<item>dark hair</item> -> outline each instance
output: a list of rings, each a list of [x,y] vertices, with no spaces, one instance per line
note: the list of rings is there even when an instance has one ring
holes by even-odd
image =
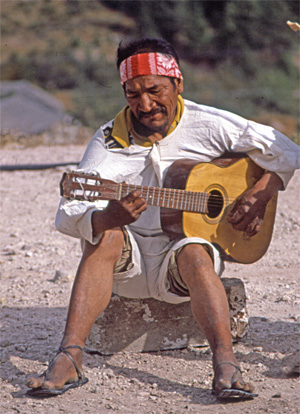
[[[117,68],[119,69],[121,62],[131,56],[136,54],[154,52],[160,53],[174,57],[179,66],[179,58],[175,49],[171,44],[166,41],[162,39],[153,38],[149,37],[143,37],[142,39],[129,41],[128,43],[124,44],[120,42],[117,52]]]

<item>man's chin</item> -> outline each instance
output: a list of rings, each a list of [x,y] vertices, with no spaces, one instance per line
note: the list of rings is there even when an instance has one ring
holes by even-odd
[[[135,116],[134,119],[134,124],[136,131],[143,135],[149,135],[152,133],[160,133],[164,134],[165,130],[168,126],[168,122],[167,121],[163,122],[162,120],[154,120],[146,117],[142,117],[142,118],[138,120]]]
[[[160,122],[150,121],[150,119],[148,123],[146,119],[141,121],[140,120],[141,125],[148,130],[150,131],[148,132],[164,132],[166,128],[167,124],[166,122]],[[144,122],[145,121],[147,122]]]

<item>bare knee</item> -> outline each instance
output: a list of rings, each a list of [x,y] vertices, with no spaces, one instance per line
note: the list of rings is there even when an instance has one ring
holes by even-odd
[[[84,251],[83,256],[88,256],[92,254],[94,255],[97,254],[101,260],[104,260],[116,262],[121,256],[124,242],[124,235],[121,229],[115,229],[108,230],[103,233],[102,237],[98,243],[94,245],[86,241],[84,247]]]
[[[206,249],[200,244],[198,244],[192,243],[194,244],[189,244],[184,246],[180,252],[177,258],[177,262],[186,265],[194,267],[205,266],[211,266],[212,264],[212,260]]]
[[[188,284],[196,278],[206,277],[209,274],[215,273],[212,259],[205,248],[199,244],[189,244],[185,245],[178,255],[177,262],[178,270],[183,280]]]

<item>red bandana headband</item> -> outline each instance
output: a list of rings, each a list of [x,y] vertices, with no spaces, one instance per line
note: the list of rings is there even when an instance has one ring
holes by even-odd
[[[143,53],[141,54],[133,55],[122,61],[120,67],[121,82],[122,86],[126,81],[138,76],[149,75],[157,75],[178,78],[182,79],[182,75],[179,69],[178,65],[176,61],[173,57],[159,53]]]

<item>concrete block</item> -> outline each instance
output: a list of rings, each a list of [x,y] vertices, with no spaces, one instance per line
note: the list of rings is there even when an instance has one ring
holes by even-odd
[[[207,341],[203,333],[194,320],[191,311],[189,302],[176,305],[163,302],[153,299],[129,299],[113,295],[107,309],[96,321],[89,336],[86,347],[87,349],[104,355],[108,355],[120,352],[144,352],[185,348],[189,346],[193,347],[208,346]],[[231,330],[233,341],[238,341],[246,335],[248,327],[248,316],[246,308],[246,296],[243,282],[236,278],[224,278],[222,281],[226,291],[230,309]]]

